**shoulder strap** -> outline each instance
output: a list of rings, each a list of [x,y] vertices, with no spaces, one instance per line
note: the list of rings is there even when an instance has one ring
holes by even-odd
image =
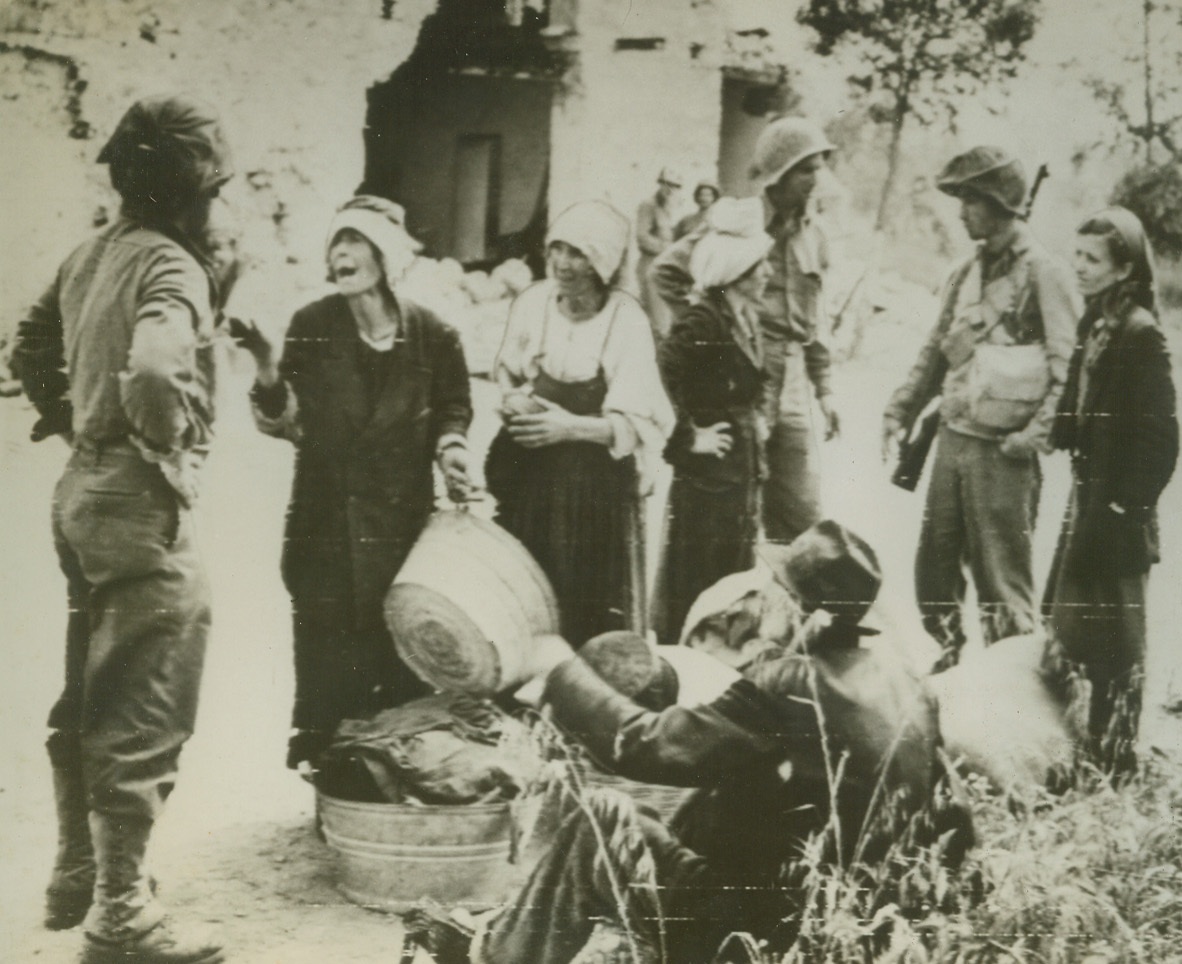
[[[602,365],[603,358],[606,352],[607,345],[613,332],[623,299],[615,292],[609,293],[609,299],[615,298],[612,314],[609,319],[599,353],[599,364]]]
[[[970,275],[977,262],[975,257],[962,264],[955,272],[954,276],[947,284],[947,291],[948,297],[946,303],[941,306],[941,315],[938,321],[939,328],[947,331],[956,315],[956,311],[960,302],[961,292],[963,288],[970,279]]]
[[[999,312],[997,319],[987,327],[978,339],[978,343],[984,342],[995,329],[1005,321],[1006,317],[1012,315],[1015,319],[1019,318],[1029,299],[1032,287],[1032,271],[1029,259],[1024,259],[1023,263],[1024,273],[1021,284],[1017,285],[1012,302],[1008,311]],[[984,278],[982,272],[982,299],[984,290]],[[1045,333],[1041,333],[1043,338],[1045,338]]]

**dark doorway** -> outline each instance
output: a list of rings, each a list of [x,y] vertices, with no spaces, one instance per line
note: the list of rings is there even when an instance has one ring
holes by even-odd
[[[721,191],[725,195],[742,197],[757,194],[758,190],[748,177],[748,170],[757,138],[771,116],[782,110],[782,88],[778,85],[724,74],[722,88],[722,116],[720,133],[718,167]]]
[[[455,173],[453,181],[453,255],[463,263],[482,262],[493,256],[499,234],[499,202],[501,190],[501,135],[465,134],[458,138],[455,159]]]

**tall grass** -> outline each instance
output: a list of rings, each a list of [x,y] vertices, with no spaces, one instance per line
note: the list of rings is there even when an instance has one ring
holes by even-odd
[[[1117,789],[1094,774],[1082,774],[1078,787],[1059,796],[1044,795],[1020,807],[974,780],[968,786],[981,842],[956,875],[945,868],[932,848],[905,853],[901,849],[876,868],[840,868],[818,862],[806,868],[806,901],[799,918],[799,934],[781,964],[977,964],[1008,961],[1035,964],[1116,964],[1182,961],[1182,780],[1177,764],[1155,759],[1136,777]]]
[[[968,776],[963,786],[974,817],[978,843],[958,870],[950,869],[944,853],[947,837],[928,846],[916,846],[902,835],[883,860],[873,863],[835,864],[832,831],[814,836],[785,879],[797,911],[786,925],[792,943],[777,955],[764,950],[766,964],[1159,964],[1182,962],[1182,762],[1156,753],[1143,760],[1139,773],[1118,785],[1080,763],[1071,788],[1059,793],[1031,792],[1019,799],[996,791],[985,779]],[[617,881],[622,941],[638,961],[648,959],[628,924],[626,891],[652,881]],[[831,785],[840,786],[844,759],[833,759],[825,746]],[[549,733],[550,756],[566,756],[563,740]],[[579,796],[585,790],[574,767],[570,791]],[[709,964],[711,951],[704,949],[701,961],[668,964]]]

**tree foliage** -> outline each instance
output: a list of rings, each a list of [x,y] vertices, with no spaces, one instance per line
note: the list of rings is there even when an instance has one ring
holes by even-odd
[[[798,13],[798,21],[816,31],[815,49],[821,54],[845,53],[852,55],[850,81],[873,99],[875,119],[891,125],[892,135],[887,176],[878,218],[881,226],[894,179],[902,130],[909,116],[926,125],[943,118],[951,124],[963,99],[1014,75],[1025,57],[1025,46],[1035,32],[1039,17],[1039,0],[807,0]]]
[[[1038,18],[1038,0],[812,0],[801,9],[797,19],[817,32],[816,50],[825,56],[843,47],[855,49],[861,66],[851,74],[850,80],[867,91],[879,90],[894,96],[893,108],[905,108],[922,123],[930,123],[941,113],[954,116],[958,99],[975,91],[983,84],[1011,77],[1024,58],[1024,47],[1034,34]]]
[[[1091,145],[1118,151],[1132,143],[1140,160],[1124,174],[1112,193],[1112,201],[1133,210],[1142,221],[1157,252],[1172,259],[1182,258],[1182,54],[1182,0],[1139,0],[1139,21],[1123,15],[1113,26],[1115,32],[1136,30],[1136,38],[1126,45],[1132,51],[1124,60],[1125,72],[1116,75],[1090,76],[1085,80],[1099,103],[1116,123],[1116,139]]]
[[[1174,259],[1182,258],[1182,171],[1177,160],[1157,165],[1149,164],[1138,166],[1126,173],[1118,183],[1112,195],[1112,202],[1123,206],[1134,212],[1143,223],[1156,251],[1161,255]]]

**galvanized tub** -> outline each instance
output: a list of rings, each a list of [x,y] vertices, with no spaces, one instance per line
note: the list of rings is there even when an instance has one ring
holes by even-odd
[[[390,588],[384,606],[386,623],[401,658],[419,677],[439,690],[488,696],[524,682],[525,655],[535,635],[559,631],[558,605],[547,577],[523,545],[497,525],[462,511],[445,511],[432,516]]]
[[[337,799],[318,791],[317,802],[327,843],[338,856],[339,886],[348,899],[363,906],[394,912],[406,911],[423,897],[474,908],[490,907],[504,900],[513,889],[516,868],[509,862],[511,817],[508,803],[437,806],[355,802]]]

